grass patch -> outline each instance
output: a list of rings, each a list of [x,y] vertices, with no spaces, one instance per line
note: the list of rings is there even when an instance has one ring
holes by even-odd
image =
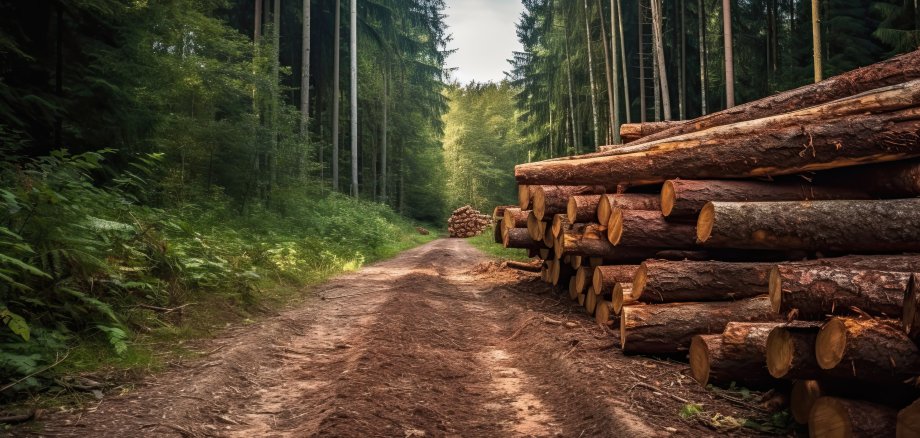
[[[494,242],[493,231],[491,227],[481,234],[467,239],[466,240],[472,245],[481,251],[493,257],[503,260],[526,261],[532,260],[527,256],[528,252],[526,249],[509,249],[505,248],[500,244]]]

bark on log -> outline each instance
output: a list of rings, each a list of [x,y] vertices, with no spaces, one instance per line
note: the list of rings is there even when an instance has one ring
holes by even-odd
[[[769,335],[767,340],[766,361],[767,368],[770,375],[776,378],[797,379],[815,379],[823,375],[815,356],[815,344],[817,336],[822,324],[818,322],[802,322],[796,321],[774,328]]]
[[[893,162],[850,167],[825,172],[815,175],[815,183],[820,184],[827,184],[838,185],[864,191],[875,197],[886,198],[904,198],[920,196],[920,160],[906,160]]]
[[[565,214],[568,206],[569,197],[579,195],[602,194],[606,191],[605,187],[601,185],[590,185],[580,186],[562,185],[558,186],[554,185],[540,185],[533,188],[533,197],[532,201],[534,214],[538,220],[544,220],[544,218],[550,218],[556,214]]]
[[[747,388],[765,387],[776,383],[765,367],[766,348],[767,338],[771,330],[782,323],[743,323],[729,322],[721,335],[700,335],[694,336],[690,346],[689,359],[692,377],[704,387],[710,383],[725,385],[734,382]]]
[[[557,214],[553,216],[550,228],[554,237],[558,238],[561,232],[569,230],[574,222],[570,221],[567,214]]]
[[[788,265],[780,264],[772,268],[769,278],[769,292],[772,310],[795,319],[810,320],[824,320],[827,315],[841,315],[866,314],[900,319],[911,272],[890,272],[886,270],[820,265]]]
[[[701,211],[697,225],[697,237],[705,246],[748,249],[795,249],[825,251],[870,252],[920,251],[920,199],[900,199],[902,200],[735,203],[710,202]]]
[[[612,293],[611,308],[614,315],[620,315],[624,306],[633,305],[638,302],[633,294],[631,283],[625,282],[615,284]]]
[[[506,261],[504,265],[508,268],[529,272],[537,273],[541,272],[542,264],[525,263],[521,262],[513,261]]]
[[[890,437],[896,434],[897,410],[881,405],[866,402],[833,397],[822,397],[815,401],[809,416],[808,424],[809,430],[809,435],[816,438],[831,437]]]
[[[788,174],[912,158],[920,155],[920,80],[864,95],[782,115],[720,127],[689,135],[617,150],[618,154],[516,165],[515,176],[519,183],[552,184],[589,184],[600,181],[621,184],[653,184],[680,177],[691,179],[740,178]]]
[[[527,226],[527,220],[531,210],[521,210],[520,208],[506,208],[502,220],[505,228],[523,228]]]
[[[820,380],[796,380],[792,387],[790,402],[790,410],[795,420],[803,425],[807,423],[809,414],[816,400],[822,397],[831,396],[852,399],[856,399],[891,407],[898,407],[907,406],[918,398],[918,389],[912,385],[906,385],[902,383],[894,385],[885,385],[873,383],[862,383],[844,379],[822,379]]]
[[[650,136],[657,133],[688,123],[684,121],[661,121],[659,122],[629,123],[620,125],[620,133],[623,143],[630,143]]]
[[[504,205],[500,206],[496,206],[493,210],[492,220],[495,222],[502,220],[504,217],[504,210],[511,208],[517,208],[517,206],[511,205]]]
[[[746,181],[709,180],[667,180],[662,187],[661,196],[661,211],[663,216],[671,218],[695,218],[709,201],[732,202],[797,201],[814,200],[869,199],[870,197],[866,192],[850,188],[826,187],[805,183],[777,183]]]
[[[660,211],[628,210],[616,207],[610,216],[608,224],[608,240],[615,246],[641,246],[677,249],[687,249],[697,247],[694,225],[670,222],[666,221]]]
[[[648,142],[686,134],[724,125],[771,116],[813,106],[865,92],[876,88],[894,85],[920,78],[920,50],[841,74],[817,83],[811,84],[717,112],[684,122],[679,122],[675,127],[647,136],[642,142]]]
[[[603,294],[612,293],[614,286],[618,283],[623,283],[632,282],[640,265],[606,265],[596,267],[593,272],[592,281],[593,288]]]
[[[584,232],[572,231],[565,232],[560,235],[560,241],[554,247],[554,251],[558,251],[556,255],[563,254],[579,255],[591,257],[603,257],[605,263],[627,263],[631,262],[638,263],[644,260],[655,256],[658,250],[654,248],[620,247],[613,246],[606,238],[606,228],[595,226],[595,228]]]
[[[611,194],[605,195],[599,200],[597,211],[597,219],[599,224],[607,224],[614,209],[619,208],[626,210],[660,210],[660,196],[652,194],[634,193],[626,193],[624,194]]]
[[[876,383],[894,383],[903,382],[920,374],[920,352],[917,347],[898,325],[896,321],[834,317],[821,328],[816,339],[815,352],[818,364],[827,376],[845,378]]]
[[[689,349],[692,336],[700,334],[712,334],[722,332],[729,321],[746,322],[768,321],[774,318],[774,314],[770,311],[768,299],[764,296],[732,302],[688,303],[674,303],[654,305],[633,305],[623,307],[620,319],[620,342],[624,353],[655,354],[669,354],[678,353]]]
[[[654,303],[690,301],[709,301],[732,300],[766,294],[768,290],[769,274],[773,265],[766,263],[742,263],[647,260],[636,271],[633,281],[633,293],[639,301]]]
[[[542,241],[547,226],[547,223],[540,221],[534,214],[531,210],[527,218],[527,229],[530,236],[532,240],[538,241]]]
[[[528,248],[539,249],[544,247],[542,243],[532,240],[527,230],[522,228],[515,228],[506,231],[503,242],[503,246],[506,248]]]
[[[567,218],[573,223],[584,222],[593,222],[597,216],[597,209],[603,195],[577,195],[569,197],[566,213]]]
[[[902,310],[901,325],[910,338],[916,342],[920,339],[920,274],[914,273],[909,282],[905,296]]]
[[[920,400],[917,400],[898,412],[896,422],[896,438],[915,438],[920,437]]]

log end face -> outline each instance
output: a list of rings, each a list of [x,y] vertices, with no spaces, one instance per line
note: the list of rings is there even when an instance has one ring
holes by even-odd
[[[532,197],[531,202],[532,206],[532,210],[537,220],[542,221],[544,217],[545,213],[545,193],[542,186],[537,186],[532,192]]]
[[[584,288],[587,282],[588,270],[586,267],[582,267],[577,270],[575,277],[575,284],[578,291],[584,290]]]
[[[689,359],[691,372],[692,376],[701,386],[705,387],[709,380],[710,369],[709,362],[709,354],[708,347],[702,335],[697,335],[692,337],[689,353]]]
[[[615,315],[620,315],[623,311],[625,303],[625,292],[623,287],[621,283],[616,283],[613,290],[612,295],[612,308]]]
[[[782,279],[780,278],[778,265],[771,268],[769,276],[768,291],[772,312],[779,313],[781,309],[782,293]]]
[[[531,191],[530,186],[522,184],[518,186],[518,195],[519,205],[520,209],[525,210],[530,206],[531,198]]]
[[[675,202],[675,193],[674,184],[672,180],[668,180],[663,184],[661,192],[661,210],[664,217],[668,217],[672,213]]]
[[[629,316],[628,309],[623,309],[621,308],[618,312],[614,303],[613,307],[614,313],[620,315],[620,324],[619,331],[620,337],[621,349],[625,351],[626,350],[627,334],[627,323]]]
[[[840,363],[846,350],[847,336],[847,330],[846,325],[842,319],[838,318],[831,318],[819,331],[816,339],[815,348],[816,359],[821,369],[832,369]]]
[[[709,201],[702,209],[699,215],[696,229],[698,242],[705,243],[710,238],[714,223],[715,208],[713,203]]]
[[[597,304],[595,314],[595,321],[599,324],[605,326],[609,325],[610,319],[610,301],[600,300]]]
[[[647,265],[644,261],[636,271],[633,278],[632,288],[632,292],[633,296],[636,300],[640,300],[642,294],[647,283],[647,274],[648,270]]]
[[[568,290],[570,299],[577,299],[579,290],[576,285],[576,277],[575,279],[574,277],[570,279],[569,284],[569,288]]]
[[[846,409],[838,399],[830,397],[822,397],[815,401],[809,416],[808,424],[810,437],[814,438],[835,437],[853,437],[852,424]]]
[[[619,244],[621,240],[623,232],[623,210],[620,208],[615,208],[611,214],[607,225],[608,227],[608,231],[607,236],[610,243],[615,246]]]
[[[572,256],[571,259],[570,264],[573,269],[580,269],[582,266],[584,258],[580,255],[575,255],[577,256]]]
[[[597,214],[598,223],[602,224],[606,224],[608,223],[611,211],[611,202],[609,199],[608,195],[603,195],[598,203]]]
[[[813,407],[816,400],[821,397],[821,391],[819,382],[815,380],[797,380],[792,387],[790,399],[790,410],[795,421],[800,424],[808,424],[809,415]]]
[[[913,438],[920,437],[920,400],[917,400],[907,407],[901,410],[897,415],[896,438]]]
[[[577,202],[574,196],[568,198],[566,213],[566,217],[573,223],[579,222],[579,219],[582,219],[581,222],[585,222],[584,218],[578,218],[578,214],[577,213],[578,209]],[[554,225],[555,228],[555,222]]]
[[[772,330],[768,336],[766,347],[766,359],[768,371],[773,378],[782,378],[790,371],[794,355],[794,348],[791,340],[791,336],[787,330],[781,327],[777,327]]]

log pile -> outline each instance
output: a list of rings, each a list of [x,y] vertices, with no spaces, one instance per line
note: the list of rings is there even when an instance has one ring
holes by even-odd
[[[920,50],[814,84],[689,121],[623,126],[631,143],[600,148],[600,152],[517,165],[519,206],[505,209],[501,227],[505,247],[528,249],[541,268],[541,276],[614,333],[624,353],[689,359],[691,374],[701,385],[734,385],[756,388],[792,388],[791,407],[795,420],[808,424],[813,436],[843,431],[845,436],[888,436],[920,430],[920,392],[920,266],[920,241],[920,78]]]
[[[448,229],[450,237],[465,238],[476,236],[480,234],[487,229],[492,222],[492,218],[488,215],[484,215],[470,206],[466,205],[453,211],[448,221]]]

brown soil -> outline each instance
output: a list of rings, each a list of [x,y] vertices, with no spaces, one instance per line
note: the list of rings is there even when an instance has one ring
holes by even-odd
[[[669,436],[709,436],[722,433],[698,419],[684,420],[677,414],[686,401],[701,404],[706,412],[747,418],[756,412],[701,389],[689,376],[688,366],[679,362],[624,356],[616,348],[616,335],[599,327],[582,310],[538,281],[538,275],[502,269],[461,239],[441,239],[324,284],[300,306],[259,323],[231,329],[201,348],[213,354],[150,377],[128,393],[107,393],[100,403],[77,411],[45,414],[41,421],[17,432],[51,436],[165,436],[288,437],[321,436],[368,437]]]

